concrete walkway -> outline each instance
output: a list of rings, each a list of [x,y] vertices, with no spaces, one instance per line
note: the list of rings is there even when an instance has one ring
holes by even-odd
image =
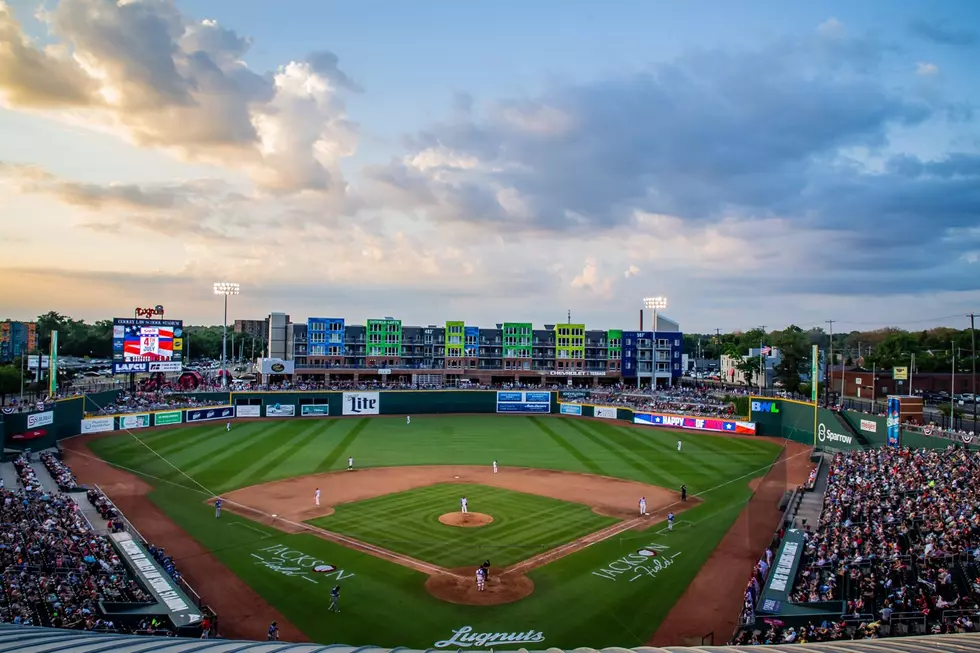
[[[824,498],[827,489],[830,466],[833,454],[821,453],[823,459],[816,483],[813,491],[805,493],[796,516],[796,524],[802,528],[804,518],[813,531],[818,527],[820,515],[822,511]]]
[[[0,463],[0,476],[3,480],[5,489],[12,490],[22,489],[18,474],[12,462]]]

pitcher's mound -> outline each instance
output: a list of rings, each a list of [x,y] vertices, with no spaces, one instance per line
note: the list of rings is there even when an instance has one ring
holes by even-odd
[[[491,578],[486,584],[486,589],[482,592],[477,591],[475,576],[476,567],[466,567],[451,570],[454,575],[440,574],[429,577],[425,584],[426,590],[433,596],[446,602],[464,605],[497,605],[515,602],[524,598],[534,591],[534,583],[524,575],[509,575],[501,577],[491,573]]]
[[[493,521],[493,517],[487,514],[471,512],[463,513],[461,512],[445,513],[438,518],[441,523],[452,526],[461,527],[478,527],[487,525]]]

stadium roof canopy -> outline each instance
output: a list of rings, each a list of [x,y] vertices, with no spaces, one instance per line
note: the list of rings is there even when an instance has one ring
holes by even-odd
[[[251,642],[238,640],[170,638],[109,634],[0,624],[0,653],[198,653],[310,653],[322,651],[333,653],[417,653],[413,650],[405,648],[354,647],[342,645],[293,644],[282,642]],[[802,644],[792,644],[769,646],[755,646],[750,649],[762,653],[776,652],[795,653],[943,653],[980,653],[980,634],[959,634]],[[733,653],[734,647],[716,646],[658,648],[644,647],[633,649],[612,648],[600,649],[604,653]],[[593,653],[595,649],[577,648],[574,653]],[[562,653],[560,649],[546,649],[550,653]],[[442,653],[448,649],[428,649]]]

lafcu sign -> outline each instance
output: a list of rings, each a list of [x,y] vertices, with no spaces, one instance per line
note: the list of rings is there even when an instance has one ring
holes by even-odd
[[[774,414],[778,414],[781,412],[777,402],[771,401],[756,401],[751,401],[751,412],[757,412]]]

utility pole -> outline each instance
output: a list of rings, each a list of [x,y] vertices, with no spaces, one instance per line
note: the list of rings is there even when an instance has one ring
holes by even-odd
[[[977,393],[977,370],[976,366],[977,354],[976,341],[975,318],[975,313],[969,314],[971,329],[971,344],[972,354],[971,358],[972,364],[972,387],[971,391],[973,395],[973,430],[976,430],[978,400]]]
[[[832,383],[832,371],[831,367],[834,362],[833,324],[837,321],[835,320],[826,320],[825,322],[829,324],[829,353],[828,360],[826,364],[824,394],[824,401],[825,405],[829,405],[829,390]],[[841,405],[843,405],[843,397],[841,397]]]

